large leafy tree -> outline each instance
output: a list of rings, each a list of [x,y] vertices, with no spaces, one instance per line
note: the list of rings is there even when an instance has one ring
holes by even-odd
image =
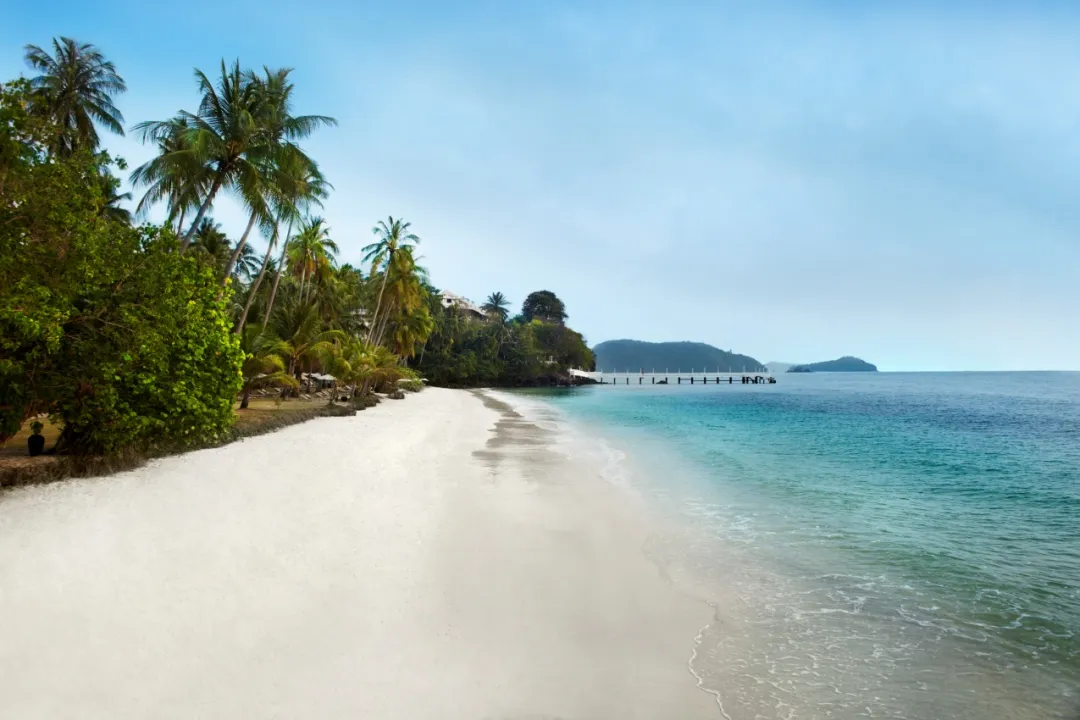
[[[563,323],[567,317],[565,307],[562,301],[551,291],[541,290],[529,294],[524,301],[522,308],[522,314],[526,320],[530,321],[536,319],[546,322]]]
[[[32,112],[50,120],[51,132],[45,143],[49,153],[68,155],[78,149],[96,150],[100,141],[95,125],[99,124],[118,135],[123,135],[123,116],[113,103],[113,97],[126,91],[126,85],[113,64],[92,44],[77,42],[69,37],[53,38],[53,55],[36,45],[27,45],[25,57],[27,64],[42,74],[30,79],[34,92],[29,99]]]
[[[48,145],[56,135],[50,121],[26,115],[28,90],[17,82],[0,90],[0,325],[0,438],[12,434],[30,416],[47,412],[62,428],[60,448],[75,452],[112,452],[127,447],[188,446],[220,437],[233,422],[232,402],[241,383],[239,350],[227,324],[228,293],[218,289],[212,269],[195,257],[177,257],[172,233],[115,222],[102,215],[110,158],[81,149],[68,155],[48,157]]]
[[[371,262],[371,276],[375,277],[382,272],[382,281],[370,327],[368,338],[369,344],[373,341],[375,330],[380,324],[380,313],[392,262],[400,250],[414,248],[420,241],[419,237],[409,231],[412,224],[391,216],[385,221],[379,221],[372,231],[378,240],[363,248],[365,262]]]

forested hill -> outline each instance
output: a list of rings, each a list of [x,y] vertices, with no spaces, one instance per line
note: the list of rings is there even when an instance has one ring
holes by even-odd
[[[721,350],[708,344],[691,342],[672,342],[654,343],[631,340],[613,340],[600,343],[593,350],[596,357],[596,368],[603,371],[636,372],[640,370],[651,372],[704,370],[724,372],[765,371],[763,364],[755,358]]]
[[[877,372],[877,366],[855,357],[845,356],[834,360],[800,365],[790,368],[787,372]]]

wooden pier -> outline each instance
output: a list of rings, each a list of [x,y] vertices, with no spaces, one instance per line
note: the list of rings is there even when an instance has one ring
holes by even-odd
[[[721,385],[776,384],[776,378],[766,373],[754,372],[691,372],[687,374],[681,371],[674,372],[631,372],[601,371],[589,372],[578,370],[570,370],[571,374],[592,379],[600,384],[623,385],[703,385],[716,384]]]

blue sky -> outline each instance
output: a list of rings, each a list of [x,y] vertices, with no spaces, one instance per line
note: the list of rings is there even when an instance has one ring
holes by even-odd
[[[324,210],[345,261],[357,262],[375,221],[390,214],[411,220],[436,285],[479,300],[498,289],[519,303],[531,289],[552,289],[567,303],[571,324],[589,339],[700,340],[765,360],[814,361],[855,353],[889,370],[1080,369],[1080,5],[1063,3],[778,2],[545,2],[409,3],[187,3],[179,16],[169,4],[60,2],[15,4],[0,27],[0,78],[23,73],[22,46],[65,34],[97,44],[115,62],[131,89],[118,102],[129,124],[196,107],[193,67],[213,71],[223,57],[250,66],[294,67],[299,111],[335,115],[341,126],[321,131],[306,144],[337,189]],[[151,152],[132,138],[109,138],[106,145],[136,166]],[[235,238],[244,225],[236,205],[223,199],[214,214]]]

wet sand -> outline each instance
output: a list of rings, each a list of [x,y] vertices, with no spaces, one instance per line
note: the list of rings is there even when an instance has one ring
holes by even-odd
[[[160,718],[315,717],[400,718],[720,718],[714,698],[698,689],[687,667],[698,631],[711,620],[708,607],[679,595],[640,552],[652,529],[640,506],[601,478],[597,466],[561,451],[550,431],[521,417],[493,395],[432,389],[351,417],[318,420],[224,447],[161,460],[134,472],[0,493],[0,717]]]

